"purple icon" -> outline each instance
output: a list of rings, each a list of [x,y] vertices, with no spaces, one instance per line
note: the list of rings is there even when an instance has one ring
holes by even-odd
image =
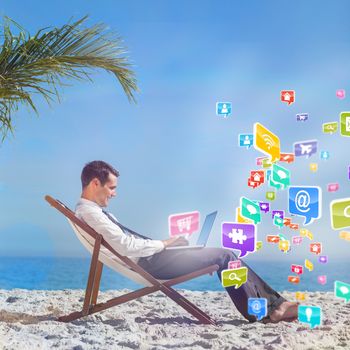
[[[222,225],[222,246],[225,248],[235,249],[240,251],[239,259],[245,256],[249,253],[254,252],[256,247],[256,234],[255,225],[253,224],[234,223],[230,222],[223,222]]]
[[[272,211],[272,218],[273,220],[275,216],[276,216],[282,219],[284,218],[284,211],[282,210],[276,210]]]
[[[348,168],[348,178],[350,181],[350,165]]]
[[[270,204],[267,202],[259,202],[259,204],[260,210],[264,212],[265,213],[269,212],[270,208]]]
[[[304,121],[308,120],[309,115],[307,114],[309,113],[298,113],[300,114],[296,114],[296,120],[299,121]]]
[[[309,157],[313,154],[317,152],[317,140],[311,140],[307,141],[301,141],[294,143],[294,152],[295,156],[305,156]]]
[[[319,256],[319,259],[318,259],[320,263],[327,263],[328,261],[328,256]]]

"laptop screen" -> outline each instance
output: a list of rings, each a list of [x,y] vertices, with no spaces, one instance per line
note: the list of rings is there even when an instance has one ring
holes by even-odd
[[[204,223],[202,227],[201,232],[198,238],[196,245],[206,245],[215,219],[217,214],[217,211],[207,215],[205,219]]]

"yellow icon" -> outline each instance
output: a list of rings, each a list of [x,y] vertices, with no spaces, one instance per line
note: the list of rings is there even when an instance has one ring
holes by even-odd
[[[296,300],[302,301],[306,300],[306,293],[300,292],[296,292],[295,294]]]
[[[305,259],[305,266],[310,272],[313,271],[313,263],[307,259]]]
[[[256,251],[260,250],[261,249],[263,244],[262,241],[256,241]]]
[[[314,237],[311,231],[310,231],[306,229],[300,229],[300,236],[310,238],[308,239],[313,240],[313,236]]]
[[[242,208],[238,207],[236,209],[236,222],[241,223],[254,223],[254,221],[248,218],[243,217],[241,214],[241,209]]]
[[[278,137],[269,130],[259,123],[254,123],[254,148],[270,156],[270,162],[273,163],[280,160],[280,141]]]
[[[279,243],[279,249],[285,253],[289,251],[290,249],[290,241],[288,240],[280,240]]]
[[[270,159],[264,159],[263,158],[262,163],[263,168],[269,168],[273,165],[272,164]]]
[[[316,163],[310,163],[310,170],[313,172],[317,172],[318,168],[318,164]]]
[[[339,236],[340,238],[345,240],[350,241],[350,232],[342,231],[340,231]]]

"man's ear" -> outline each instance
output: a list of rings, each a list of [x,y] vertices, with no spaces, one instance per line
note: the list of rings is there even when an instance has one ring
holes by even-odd
[[[91,182],[94,187],[98,187],[100,184],[100,183],[99,179],[95,178],[94,177],[91,181]]]

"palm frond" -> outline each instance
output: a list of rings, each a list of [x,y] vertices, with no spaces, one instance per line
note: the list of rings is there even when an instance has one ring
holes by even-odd
[[[88,17],[86,16],[71,24],[66,24],[59,28],[45,28],[40,30],[33,36],[15,22],[8,18],[4,21],[2,37],[3,41],[0,53],[0,131],[3,141],[9,131],[13,133],[12,115],[18,108],[19,104],[25,104],[38,113],[32,99],[32,94],[40,94],[49,104],[55,100],[60,101],[60,95],[57,88],[64,85],[64,80],[70,79],[77,80],[91,80],[92,69],[98,68],[103,69],[111,73],[117,78],[130,102],[136,102],[134,94],[138,89],[134,73],[131,69],[131,65],[126,55],[126,51],[121,38],[112,32],[108,31],[104,24],[98,24],[85,28],[81,27]],[[11,29],[12,25],[20,32],[15,36]]]

